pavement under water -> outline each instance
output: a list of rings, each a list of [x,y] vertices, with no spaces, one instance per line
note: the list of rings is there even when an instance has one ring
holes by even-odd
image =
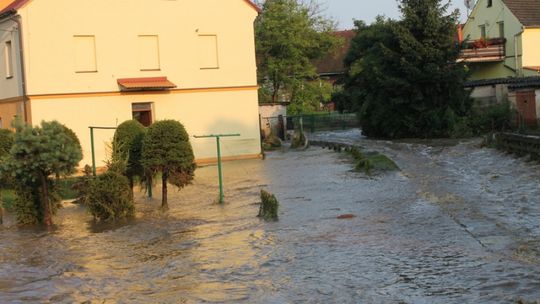
[[[150,201],[139,194],[136,219],[116,224],[98,224],[79,206],[67,203],[57,216],[55,230],[49,231],[16,228],[9,217],[0,232],[0,303],[380,303],[511,303],[540,300],[540,166],[491,149],[480,149],[478,140],[454,141],[412,141],[396,142],[363,140],[358,130],[314,134],[317,138],[357,144],[382,152],[394,160],[403,171],[370,177],[351,171],[352,166],[345,155],[314,147],[302,152],[271,152],[265,159],[224,163],[226,204],[217,204],[217,174],[215,166],[198,168],[194,184],[178,192],[169,190],[170,211],[161,212],[159,195]],[[260,189],[270,190],[280,201],[280,221],[266,222],[257,218]],[[337,218],[352,213],[355,217]]]

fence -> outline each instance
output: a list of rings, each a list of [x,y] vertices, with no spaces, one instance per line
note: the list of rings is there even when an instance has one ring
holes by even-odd
[[[342,130],[359,127],[359,121],[356,114],[323,113],[323,114],[298,115],[292,116],[268,117],[261,117],[261,129],[265,136],[266,136],[272,133],[279,137],[284,138],[286,131],[299,129],[302,124],[304,131],[309,132],[336,130]]]
[[[342,130],[359,127],[359,121],[356,114],[349,114],[330,113],[326,114],[315,114],[311,115],[289,116],[287,118],[287,126],[289,130],[299,128],[299,124],[302,123],[304,131],[310,132],[336,130]]]

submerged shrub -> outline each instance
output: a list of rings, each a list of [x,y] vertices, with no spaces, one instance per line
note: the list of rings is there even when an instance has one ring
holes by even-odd
[[[92,167],[86,164],[83,171],[84,175],[78,179],[76,183],[73,186],[73,190],[76,192],[77,196],[75,203],[86,204],[89,202],[90,194],[93,178],[92,171]]]
[[[112,221],[132,216],[134,213],[134,206],[128,178],[115,170],[109,170],[95,178],[91,183],[87,204],[88,210],[94,217],[96,219],[104,221]]]
[[[355,163],[355,170],[359,171],[363,171],[367,175],[371,175],[375,171],[381,172],[390,171],[396,171],[400,169],[391,159],[384,155],[377,152],[364,153],[358,147],[353,147],[348,151],[353,158]]]
[[[275,196],[264,190],[261,190],[260,196],[261,198],[261,203],[259,211],[258,217],[262,218],[266,220],[278,220],[278,213],[279,203],[276,198]]]

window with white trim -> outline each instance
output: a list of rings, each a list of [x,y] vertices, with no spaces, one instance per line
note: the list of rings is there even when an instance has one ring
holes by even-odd
[[[13,76],[13,57],[12,42],[10,41],[6,41],[4,47],[5,70],[6,78],[12,78]]]

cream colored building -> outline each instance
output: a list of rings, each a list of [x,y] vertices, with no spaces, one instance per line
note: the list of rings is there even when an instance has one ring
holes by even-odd
[[[260,11],[252,2],[244,0],[0,0],[0,122],[2,128],[9,128],[15,114],[34,125],[43,120],[58,120],[74,130],[80,139],[84,154],[82,165],[91,163],[90,126],[113,127],[126,120],[136,118],[146,124],[163,119],[175,119],[182,122],[191,136],[221,133],[240,133],[241,137],[223,139],[223,156],[229,158],[247,158],[260,156],[260,138],[253,22]],[[215,140],[191,138],[197,161],[212,161],[215,157]],[[98,166],[107,159],[107,147],[113,135],[114,130],[95,130],[96,155]]]

